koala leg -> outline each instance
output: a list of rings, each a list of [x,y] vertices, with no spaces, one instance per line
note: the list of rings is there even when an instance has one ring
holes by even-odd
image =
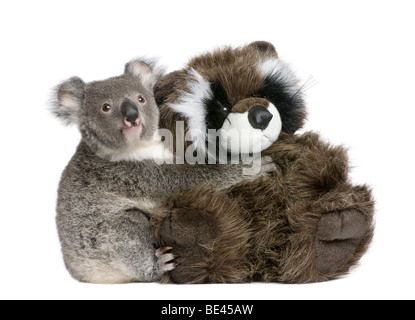
[[[176,260],[179,264],[175,269],[169,273],[169,280],[175,283],[232,283],[245,282],[249,273],[249,266],[247,258],[250,237],[249,224],[242,217],[237,203],[229,198],[222,192],[210,186],[194,188],[172,196],[165,202],[165,206],[159,209],[153,221],[155,235],[161,245],[167,245],[173,247],[174,252],[180,257]]]
[[[165,271],[173,269],[174,265],[174,255],[166,250],[156,250],[155,243],[152,238],[149,219],[139,209],[117,210],[117,204],[105,207],[107,215],[100,210],[96,213],[91,212],[78,219],[81,223],[73,223],[70,215],[61,215],[58,220],[58,225],[63,243],[62,248],[66,265],[69,271],[74,278],[82,282],[95,283],[118,283],[159,281]],[[111,208],[115,209],[110,212]]]

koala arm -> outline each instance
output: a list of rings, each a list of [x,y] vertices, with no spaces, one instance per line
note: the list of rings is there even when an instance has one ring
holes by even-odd
[[[268,176],[270,172],[275,171],[275,166],[271,161],[271,157],[263,157],[258,163],[253,165],[252,167],[258,166],[257,170],[252,171],[251,169],[244,175],[246,166],[241,163],[232,165],[230,164],[223,165],[219,164],[200,164],[192,165],[188,164],[174,165],[167,164],[159,165],[154,165],[154,163],[147,165],[143,164],[147,169],[151,168],[153,177],[158,177],[160,178],[140,182],[147,192],[153,191],[152,197],[157,197],[164,196],[179,189],[183,189],[210,184],[216,188],[221,189],[226,189],[241,182],[248,180],[253,180],[263,176]]]
[[[255,180],[261,177],[265,177],[269,175],[276,170],[276,167],[272,161],[272,158],[268,156],[260,157],[253,159],[251,165],[245,165],[242,161],[238,164],[226,165],[208,165],[208,168],[210,176],[208,181],[215,187],[222,190],[227,189],[242,182],[246,181]]]

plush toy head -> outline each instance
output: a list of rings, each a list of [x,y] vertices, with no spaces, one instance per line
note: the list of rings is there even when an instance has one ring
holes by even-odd
[[[229,148],[229,137],[236,133],[240,133],[240,144],[238,152],[244,153],[251,152],[253,146],[261,145],[261,150],[268,148],[278,137],[281,131],[292,134],[302,126],[305,116],[304,105],[298,81],[289,67],[280,59],[273,45],[267,42],[255,42],[237,49],[227,47],[193,58],[184,69],[166,75],[158,82],[155,88],[155,99],[161,110],[161,119],[160,126],[164,128],[174,128],[174,122],[181,120],[185,122],[187,130],[198,130],[203,134],[204,141],[209,142],[209,129],[219,130],[219,146],[233,153]],[[247,139],[242,131],[249,135]]]
[[[78,77],[74,77],[64,82],[58,86],[54,95],[54,100],[52,111],[56,117],[62,120],[67,124],[78,124],[83,139],[98,155],[115,160],[122,160],[122,157],[128,158],[129,151],[136,149],[137,145],[146,142],[152,141],[154,134],[158,129],[159,113],[153,95],[153,87],[161,75],[161,71],[155,70],[154,63],[140,59],[136,59],[125,65],[125,72],[121,76],[110,78],[105,80],[86,83]]]

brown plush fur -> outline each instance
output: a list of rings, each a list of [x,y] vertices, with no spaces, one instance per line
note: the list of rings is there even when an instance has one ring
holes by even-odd
[[[188,68],[192,68],[198,72],[206,79],[210,81],[220,81],[226,90],[230,103],[234,105],[243,99],[249,97],[263,85],[263,76],[259,74],[256,68],[259,58],[271,57],[277,54],[274,50],[260,52],[251,46],[245,46],[237,49],[230,47],[221,48],[215,51],[192,59],[188,64]]]
[[[269,101],[265,99],[259,98],[247,98],[240,101],[232,108],[232,112],[235,113],[244,113],[250,110],[253,106],[258,105],[268,107],[269,103]]]
[[[359,260],[366,251],[373,237],[373,224],[374,204],[370,189],[366,186],[353,186],[349,180],[349,167],[346,151],[343,147],[336,147],[322,141],[316,133],[293,135],[291,131],[283,131],[277,141],[263,153],[272,157],[277,169],[271,176],[241,183],[226,190],[218,190],[209,185],[182,191],[169,197],[153,219],[154,234],[161,244],[174,247],[174,252],[180,255],[180,265],[164,280],[179,283],[234,283],[254,281],[296,283],[323,281],[346,274]],[[206,79],[221,82],[233,107],[231,112],[238,112],[238,102],[241,109],[249,108],[250,103],[243,102],[262,98],[251,96],[264,82],[255,66],[259,59],[278,56],[273,46],[265,42],[257,42],[238,49],[226,48],[191,59],[186,69],[175,72],[163,78],[156,87],[155,95],[161,109],[161,127],[175,130],[175,120],[183,118],[168,108],[168,103],[177,103],[193,78],[189,70],[194,69]],[[305,111],[300,108],[297,112],[299,126],[303,123]]]

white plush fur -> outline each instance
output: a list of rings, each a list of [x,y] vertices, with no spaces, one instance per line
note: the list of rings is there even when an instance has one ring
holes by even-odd
[[[197,137],[194,137],[195,147],[203,149],[206,135],[206,118],[207,112],[204,105],[203,100],[211,98],[213,94],[210,88],[210,83],[204,79],[200,74],[193,69],[192,68],[189,72],[193,79],[189,81],[189,92],[182,91],[181,101],[175,104],[170,104],[169,107],[175,111],[188,119],[189,131],[199,133]]]
[[[273,117],[268,126],[265,130],[257,129],[253,128],[249,122],[248,117],[248,112],[242,113],[231,113],[228,117],[219,133],[219,140],[220,148],[225,149],[232,154],[236,154],[240,153],[244,154],[251,153],[256,153],[266,149],[271,146],[271,144],[277,140],[282,128],[282,122],[279,113],[274,105],[270,103],[267,110],[272,113]]]
[[[277,75],[279,79],[283,82],[287,84],[287,88],[289,88],[291,94],[296,94],[300,88],[298,79],[295,74],[287,63],[278,58],[273,59],[271,58],[262,61],[259,63],[258,68],[260,72],[264,77],[264,78],[273,75]]]

